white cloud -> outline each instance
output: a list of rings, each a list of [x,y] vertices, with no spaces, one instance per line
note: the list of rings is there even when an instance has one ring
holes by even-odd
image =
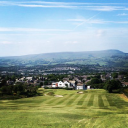
[[[101,29],[100,29],[96,31],[96,35],[97,37],[101,37],[105,36],[106,31]]]
[[[1,41],[0,44],[13,44],[9,41]]]
[[[1,39],[3,41],[0,41],[1,42],[6,40],[12,42],[12,45],[2,45],[1,43],[1,48],[0,53],[1,55],[5,54],[4,50],[3,49],[5,48],[6,50],[7,48],[12,52],[7,51],[8,55],[20,55],[34,53],[32,54],[39,53],[53,52],[72,51],[85,51],[94,50],[113,49],[120,49],[127,48],[128,33],[128,29],[126,28],[119,28],[121,29],[116,28],[100,29],[95,28],[91,28],[89,29],[85,29],[85,30],[80,32],[78,31],[72,31],[67,33],[61,34],[63,33],[59,33],[58,36],[39,36],[41,37],[34,35],[36,36],[31,36],[26,35],[20,36],[11,36],[7,35]],[[33,50],[28,51],[28,49],[34,49],[34,52]],[[17,44],[18,41],[23,42]],[[3,43],[7,44],[9,42],[3,42]],[[24,49],[23,51],[23,47],[24,45]],[[2,50],[3,50],[3,52],[1,51]]]
[[[78,44],[78,41],[66,41],[65,44]]]
[[[89,10],[100,11],[110,11],[121,10],[125,10],[126,8],[127,7],[119,6],[87,6],[88,11]]]
[[[107,11],[122,10],[128,10],[127,4],[123,3],[118,4],[120,3],[87,3],[71,2],[54,2],[38,1],[32,1],[18,2],[14,1],[16,2],[12,1],[14,2],[5,1],[1,1],[0,4],[0,6],[13,6],[28,7],[34,7],[38,8],[36,7],[45,8],[69,8],[84,9],[88,10],[103,11]]]
[[[68,19],[67,21],[80,22],[88,23],[97,24],[102,24],[106,22],[104,20],[96,19],[89,20],[87,19]]]
[[[17,6],[26,7],[34,7],[38,8],[36,7],[47,8],[77,8],[77,6],[73,6],[59,5],[33,5],[35,4],[30,5],[26,4],[21,4]]]
[[[74,26],[75,24],[76,26],[74,29],[74,30],[80,26],[84,25],[85,23],[88,24],[111,24],[109,23],[114,24],[128,24],[128,21],[109,21],[101,19],[93,19],[94,17],[94,16],[88,19],[83,19],[85,18],[79,19],[68,19],[65,21],[73,22]]]
[[[54,31],[52,32],[57,31],[69,31],[71,30],[58,29],[44,29],[30,28],[0,28],[1,33],[3,30],[3,32],[6,31],[22,31],[26,32],[24,31],[28,32],[37,31],[42,32],[40,31],[44,32],[49,31]]]
[[[127,16],[128,14],[124,13],[120,13],[122,14],[118,14],[117,16]]]

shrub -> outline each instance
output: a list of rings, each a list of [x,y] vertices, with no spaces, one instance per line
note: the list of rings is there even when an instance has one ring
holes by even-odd
[[[54,96],[54,92],[48,92],[47,95]]]

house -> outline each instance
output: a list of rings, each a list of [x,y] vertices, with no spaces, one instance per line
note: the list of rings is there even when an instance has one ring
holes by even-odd
[[[31,77],[26,77],[26,80],[32,81],[34,79]]]
[[[82,83],[77,83],[79,84],[75,85],[75,89],[78,90],[89,90],[91,86],[88,86]]]
[[[75,81],[70,81],[68,82],[72,85],[71,86],[75,87]]]
[[[77,83],[79,84],[75,85],[75,89],[78,90],[87,90],[87,86],[82,83]]]
[[[69,81],[69,78],[63,78],[63,82],[68,81]]]
[[[7,83],[9,85],[13,85],[14,83],[14,81],[8,80]]]
[[[63,88],[70,87],[70,83],[66,81],[64,82],[60,81],[58,82],[53,82],[52,84],[52,88],[54,88],[58,87]]]
[[[66,81],[65,80],[64,85],[69,88],[70,87],[70,83]]]
[[[61,81],[58,82],[58,87],[65,88],[66,88],[66,85]]]
[[[128,87],[128,82],[122,82],[122,86],[124,87]]]
[[[54,88],[58,87],[58,83],[57,82],[53,82],[52,84],[52,88]]]

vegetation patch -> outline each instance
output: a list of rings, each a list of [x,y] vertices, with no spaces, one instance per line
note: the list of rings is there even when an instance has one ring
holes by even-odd
[[[47,95],[52,96],[54,96],[54,92],[48,92]]]
[[[88,93],[78,94],[77,95],[76,91],[71,90],[65,91],[67,90],[60,90],[60,88],[58,92],[58,90],[43,90],[46,92],[54,92],[54,95],[59,95],[66,94],[63,98],[59,98],[52,96],[45,96],[33,97],[25,98],[14,100],[0,100],[0,127],[4,128],[8,127],[10,128],[33,127],[40,128],[44,127],[48,128],[51,127],[66,128],[70,127],[75,128],[91,128],[95,127],[97,128],[99,127],[112,128],[116,127],[121,128],[126,128],[128,125],[127,119],[128,119],[127,113],[128,107],[128,102],[125,101],[119,94],[107,93],[106,91],[102,90],[98,90],[88,91]]]

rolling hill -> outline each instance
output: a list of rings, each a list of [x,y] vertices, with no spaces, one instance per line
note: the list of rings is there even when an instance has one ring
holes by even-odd
[[[125,53],[121,51],[117,50],[104,50],[102,51],[96,51],[78,52],[65,52],[51,53],[35,54],[31,55],[17,56],[4,57],[0,57],[0,66],[20,66],[24,65],[25,66],[30,65],[28,66],[41,65],[47,65],[64,64],[76,64],[89,65],[93,65],[97,64],[102,65],[117,66],[121,66],[128,67],[128,53]]]

